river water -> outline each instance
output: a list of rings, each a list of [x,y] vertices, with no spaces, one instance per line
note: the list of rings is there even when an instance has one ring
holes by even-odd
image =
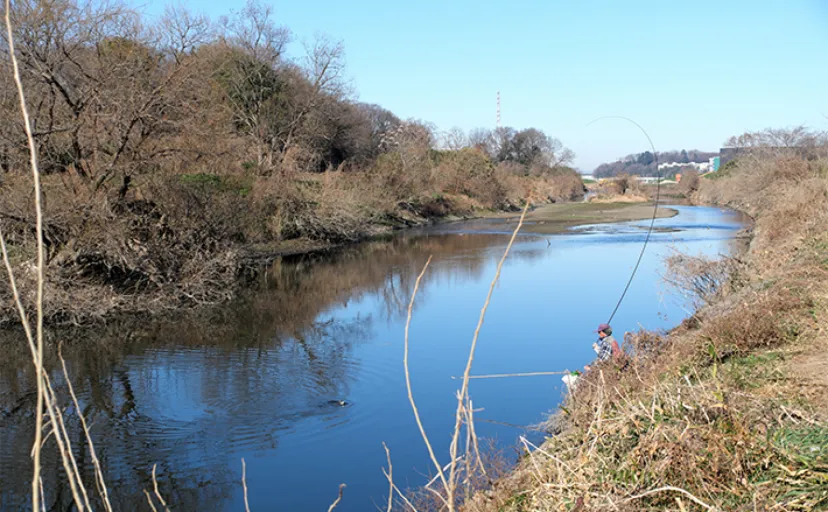
[[[404,234],[387,241],[365,243],[327,255],[305,256],[275,263],[245,297],[224,307],[152,321],[122,321],[73,337],[63,350],[101,461],[116,510],[150,510],[142,489],[151,489],[151,468],[156,464],[160,489],[173,510],[244,510],[241,458],[245,459],[251,511],[327,510],[341,482],[347,484],[338,512],[373,510],[387,499],[384,441],[392,453],[395,481],[402,488],[422,485],[433,472],[407,399],[402,362],[405,315],[415,278],[430,254],[435,258],[424,279],[412,314],[410,362],[415,399],[439,457],[446,462],[459,382],[450,377],[462,373],[472,335],[495,268],[509,238],[502,224],[492,223],[489,228],[465,232],[462,224]],[[606,320],[626,282],[645,235],[648,222],[587,226],[557,236],[519,235],[505,266],[482,329],[473,374],[551,371],[580,368],[594,357],[591,346],[596,325]],[[715,256],[733,251],[742,220],[736,213],[713,208],[680,206],[678,216],[659,220],[641,268],[612,325],[620,342],[625,331],[670,328],[688,315],[688,304],[662,283],[663,259],[672,250]],[[28,504],[33,411],[30,364],[22,351],[10,347],[0,367],[0,510],[18,510]],[[559,376],[473,380],[470,390],[476,413],[478,436],[489,438],[511,459],[522,429],[502,424],[533,425],[559,404],[563,391]],[[61,486],[53,454],[47,454],[44,482],[48,504],[69,500],[69,490]],[[79,433],[74,447],[88,473],[90,463]],[[74,408],[66,407],[69,431],[78,432]]]

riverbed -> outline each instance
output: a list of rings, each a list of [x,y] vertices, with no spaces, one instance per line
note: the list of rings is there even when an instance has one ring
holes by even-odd
[[[334,252],[279,260],[263,274],[259,283],[235,302],[213,310],[154,321],[116,322],[68,341],[63,353],[97,447],[116,510],[150,510],[142,490],[152,488],[151,471],[156,463],[160,490],[173,510],[244,510],[241,458],[245,458],[250,510],[327,510],[341,482],[347,485],[337,512],[372,510],[387,500],[384,441],[392,453],[395,482],[402,487],[423,485],[432,471],[407,399],[402,363],[405,314],[416,276],[429,256],[434,256],[413,309],[410,362],[415,399],[439,457],[446,462],[459,382],[450,378],[462,373],[472,335],[495,268],[509,238],[509,221],[493,219],[471,225],[451,224],[402,234],[388,241],[369,242]],[[639,254],[649,220],[615,224],[583,225],[555,234],[528,231],[519,236],[505,265],[482,330],[473,374],[553,371],[580,368],[591,361],[595,327],[609,316]],[[613,323],[617,338],[640,328],[667,329],[688,316],[690,305],[662,282],[663,259],[673,250],[712,256],[733,252],[744,220],[736,213],[716,208],[675,206],[676,217],[656,219],[656,230],[636,278]],[[555,408],[565,392],[558,376],[473,380],[470,393],[476,408],[477,430],[513,461],[517,437]],[[0,509],[16,510],[28,502],[33,411],[30,365],[22,351],[7,356],[0,367]],[[46,461],[47,504],[69,500],[68,489],[59,486],[53,458]],[[66,407],[70,430],[77,431],[73,407]],[[78,454],[84,449],[80,435],[75,435]],[[89,459],[79,460],[89,471]]]

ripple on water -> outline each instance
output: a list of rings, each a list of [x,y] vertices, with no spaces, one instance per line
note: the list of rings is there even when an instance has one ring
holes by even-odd
[[[124,361],[125,371],[131,383],[132,400],[139,405],[133,413],[115,421],[112,426],[125,442],[142,443],[160,454],[171,453],[185,446],[194,456],[190,465],[200,466],[197,453],[210,460],[210,453],[218,449],[226,453],[277,448],[279,438],[289,436],[291,444],[312,443],[332,428],[343,434],[371,427],[382,416],[383,402],[370,400],[363,404],[350,398],[349,383],[357,380],[370,383],[376,390],[400,385],[395,373],[388,370],[389,365],[399,365],[399,361],[390,357],[393,350],[387,350],[387,357],[377,357],[366,363],[345,355],[334,346],[311,346],[305,342],[288,342],[271,349],[241,348],[229,351],[199,347],[151,349]],[[303,428],[302,423],[311,420],[321,422],[321,428]],[[334,401],[346,400],[344,407]]]

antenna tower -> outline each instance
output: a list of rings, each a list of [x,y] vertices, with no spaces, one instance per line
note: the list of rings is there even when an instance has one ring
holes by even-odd
[[[501,125],[501,110],[500,91],[497,91],[496,117],[496,126],[498,129]]]

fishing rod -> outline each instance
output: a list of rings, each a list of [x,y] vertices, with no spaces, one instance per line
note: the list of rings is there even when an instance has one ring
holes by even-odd
[[[554,375],[563,375],[570,374],[573,372],[566,370],[564,371],[542,372],[516,373],[504,374],[473,375],[469,376],[469,379],[490,379],[495,378],[518,377],[543,376]],[[451,379],[462,379],[462,377],[451,376]]]
[[[608,119],[618,119],[628,121],[637,127],[646,137],[650,145],[654,159],[656,170],[656,195],[654,203],[653,213],[647,233],[636,263],[616,305],[606,323],[610,325],[625,298],[628,292],[641,263],[652,234],[657,216],[660,197],[660,187],[661,179],[660,170],[658,166],[658,154],[651,138],[645,129],[639,124],[628,117],[620,116],[605,116],[596,119],[587,124],[587,127],[596,122]]]
[[[651,148],[656,169],[656,193],[654,203],[653,212],[649,227],[639,255],[628,280],[607,322],[606,323],[610,325],[625,298],[637,273],[651,238],[658,212],[658,208],[660,200],[660,191],[661,179],[660,170],[658,166],[658,154],[651,138],[645,129],[639,124],[630,118],[622,116],[605,116],[596,119],[588,123],[587,127],[601,120],[614,119],[618,119],[628,121],[638,128],[644,135],[647,139]],[[514,377],[545,376],[554,375],[566,375],[576,373],[568,371],[562,371],[558,372],[538,372],[482,375],[469,376],[470,379],[484,379]],[[452,380],[459,377],[452,376]]]

